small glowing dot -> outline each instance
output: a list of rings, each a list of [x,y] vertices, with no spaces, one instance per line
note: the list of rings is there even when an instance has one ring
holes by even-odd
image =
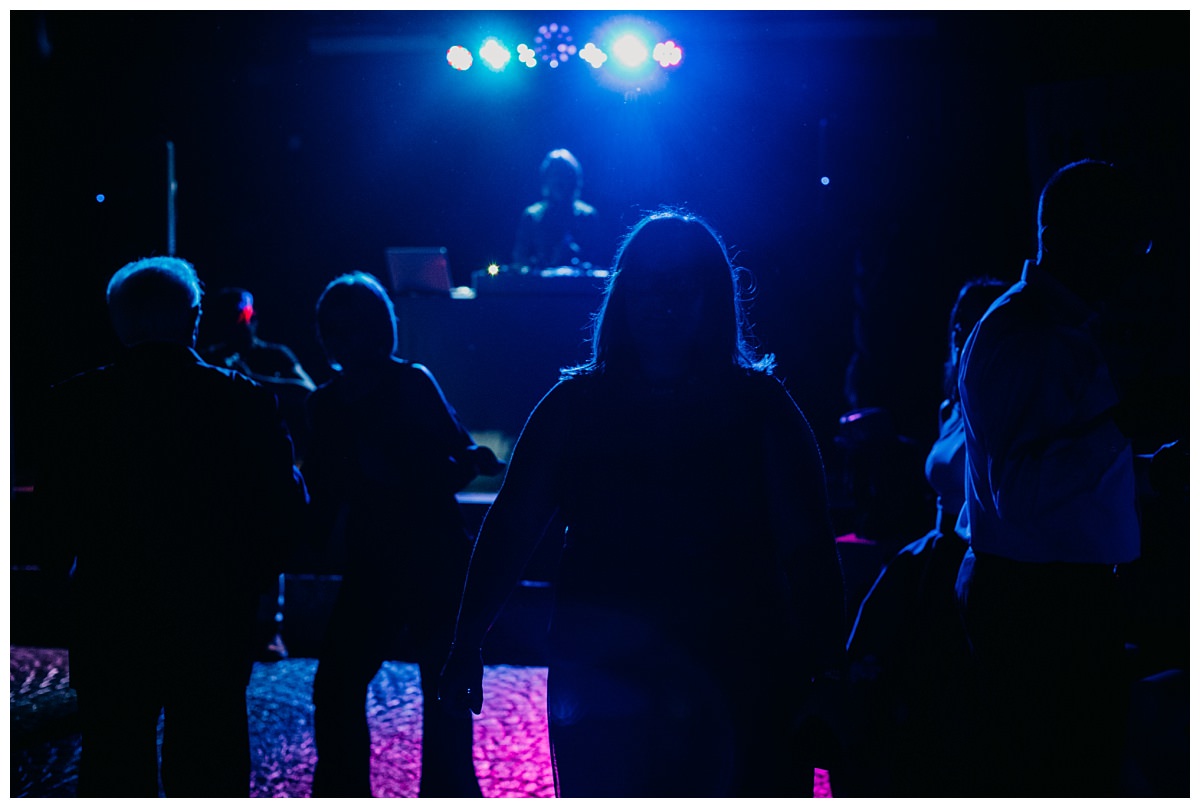
[[[487,272],[489,276],[494,276],[498,275],[499,271],[499,267],[497,264],[493,263],[487,267]]]
[[[96,201],[99,203],[103,203],[106,199],[105,195],[101,193],[96,195]]]
[[[830,184],[830,180],[828,176],[825,176],[821,177],[820,181],[823,186],[827,186]]]

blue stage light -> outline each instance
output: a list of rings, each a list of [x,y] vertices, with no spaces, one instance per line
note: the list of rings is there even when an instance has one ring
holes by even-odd
[[[830,179],[828,176],[824,176],[819,180],[823,186],[828,186],[830,183]]]
[[[597,81],[609,88],[627,94],[649,93],[661,88],[667,79],[668,71],[659,68],[675,68],[683,58],[683,49],[659,24],[639,15],[622,15],[608,20],[596,29],[588,44],[596,49],[586,48],[589,63],[600,60],[604,68],[593,72]],[[601,55],[612,56],[606,61],[599,59]]]
[[[612,51],[615,57],[626,67],[635,68],[645,63],[650,54],[650,50],[645,42],[635,34],[629,33],[622,35],[615,40],[612,46]]]
[[[484,42],[479,51],[479,56],[489,68],[495,71],[501,71],[506,67],[512,56],[511,52],[495,37],[489,37]]]
[[[105,200],[105,195],[101,193],[96,195],[96,201],[99,203],[103,203]]]
[[[449,48],[446,55],[447,61],[451,67],[460,71],[464,71],[470,68],[473,63],[473,57],[468,49],[460,45],[456,45]]]

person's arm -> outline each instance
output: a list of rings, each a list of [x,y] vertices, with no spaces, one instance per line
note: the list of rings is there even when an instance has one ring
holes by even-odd
[[[259,537],[258,551],[262,570],[269,578],[282,572],[285,565],[299,548],[308,510],[309,495],[306,483],[295,461],[293,442],[289,431],[281,415],[276,396],[259,385],[235,377],[234,382],[253,386],[243,392],[244,408],[239,419],[242,432],[240,444],[244,451],[241,466],[253,504],[249,510],[254,514],[259,527],[247,535]]]
[[[503,471],[504,466],[487,447],[478,446],[447,399],[432,373],[426,366],[416,363],[410,366],[416,375],[422,411],[428,414],[428,427],[436,445],[446,449],[446,464],[443,468],[444,476],[438,483],[455,492],[460,491],[479,475],[493,476]]]
[[[801,672],[805,679],[842,675],[845,670],[845,648],[847,629],[844,583],[830,516],[824,467],[815,437],[807,420],[781,385],[775,415],[767,421],[766,449],[767,477],[770,487],[771,517],[779,555],[790,586],[795,613],[793,622],[803,633],[802,657],[811,665],[810,670]]]
[[[515,446],[503,485],[483,522],[473,550],[463,592],[453,645],[440,680],[439,699],[455,708],[468,708],[478,715],[482,706],[482,668],[481,645],[524,571],[529,560],[559,508],[560,453],[567,436],[566,396],[560,384],[541,401],[529,418]]]
[[[789,583],[793,613],[790,622],[796,634],[778,639],[795,660],[794,689],[780,695],[780,708],[793,712],[794,743],[800,744],[821,768],[834,768],[852,723],[852,708],[847,695],[847,631],[844,583],[829,510],[825,472],[815,437],[804,415],[781,387],[772,414],[766,421],[766,457],[772,526],[780,562]]]

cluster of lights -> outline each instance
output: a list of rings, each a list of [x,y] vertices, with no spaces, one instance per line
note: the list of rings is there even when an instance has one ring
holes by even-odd
[[[615,36],[604,47],[596,41],[587,41],[581,48],[576,45],[573,34],[567,25],[551,23],[539,27],[531,44],[519,43],[515,49],[516,62],[527,68],[533,68],[541,64],[553,69],[566,64],[573,58],[578,58],[597,71],[612,59],[610,68],[634,71],[644,69],[652,62],[665,69],[677,67],[682,62],[683,50],[674,40],[654,41],[658,39],[646,31],[624,31]],[[492,71],[499,72],[505,70],[513,61],[513,51],[497,37],[488,36],[474,54],[461,44],[449,48],[446,54],[447,63],[456,70],[466,71],[474,65],[477,55],[480,62]]]

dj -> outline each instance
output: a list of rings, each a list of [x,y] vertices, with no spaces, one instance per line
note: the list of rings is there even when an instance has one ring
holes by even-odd
[[[554,149],[547,154],[540,167],[542,199],[524,209],[519,222],[512,263],[514,268],[546,269],[566,266],[586,270],[594,259],[599,239],[599,222],[596,209],[580,199],[582,172],[580,164],[573,154],[565,149]]]

